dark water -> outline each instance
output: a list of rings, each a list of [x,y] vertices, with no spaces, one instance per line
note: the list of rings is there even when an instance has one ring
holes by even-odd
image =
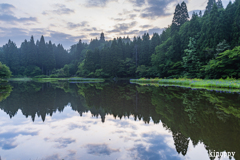
[[[236,93],[222,93],[174,87],[165,87],[143,86],[120,82],[114,83],[73,84],[63,83],[52,84],[48,83],[14,83],[1,85],[0,90],[0,153],[1,160],[20,160],[24,159],[39,160],[50,160],[59,159],[69,160],[86,159],[93,160],[97,159],[104,160],[130,160],[134,159],[145,160],[145,159],[154,160],[164,159],[169,160],[179,160],[183,159],[198,160],[208,160],[210,152],[235,152],[233,159],[240,159],[240,95]],[[227,157],[223,157],[220,159],[230,159]]]

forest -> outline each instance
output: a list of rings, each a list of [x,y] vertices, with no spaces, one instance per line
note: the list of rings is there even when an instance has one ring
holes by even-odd
[[[101,78],[136,78],[143,77],[152,78],[156,77],[163,78],[195,78],[214,79],[231,77],[236,78],[240,78],[240,0],[230,1],[226,8],[223,7],[221,0],[209,0],[205,10],[198,13],[194,12],[190,18],[185,1],[176,6],[172,22],[161,34],[155,33],[151,36],[147,33],[141,36],[137,36],[132,39],[128,37],[120,37],[109,41],[105,40],[104,33],[100,33],[100,39],[92,39],[89,44],[83,43],[80,39],[77,44],[72,45],[70,50],[66,50],[61,44],[55,44],[50,41],[46,43],[43,35],[36,43],[32,35],[29,41],[25,40],[18,49],[14,42],[10,40],[0,48],[0,66],[9,67],[10,71],[6,75],[0,77],[10,77],[11,73],[15,77],[36,77],[40,78],[49,77],[51,78],[76,76],[80,77]]]

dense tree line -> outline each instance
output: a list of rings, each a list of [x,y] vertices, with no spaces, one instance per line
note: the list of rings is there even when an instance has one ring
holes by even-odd
[[[240,21],[238,19],[240,6],[239,1],[229,2],[228,6],[224,10],[221,0],[217,1],[209,0],[206,10],[203,17],[201,13],[194,13],[189,21],[186,17],[184,13],[180,13],[185,19],[178,15],[181,9],[177,6],[174,16],[172,25],[166,29],[165,33],[168,33],[166,40],[156,47],[156,51],[154,55],[152,55],[152,64],[156,71],[158,77],[172,77],[207,78],[218,78],[230,76],[237,78],[240,76],[240,72],[238,72],[239,64],[239,52],[237,47],[240,43],[239,38],[240,29],[238,25]],[[213,61],[222,65],[213,65]]]
[[[17,48],[16,44],[10,40],[9,40],[7,44],[2,47],[2,53],[0,53],[0,56],[2,63],[6,64],[10,69],[15,76],[17,75],[34,76],[43,74],[48,75],[55,69],[58,69],[63,67],[64,65],[69,63],[71,58],[68,53],[63,47],[63,46],[59,44],[59,45],[52,44],[51,40],[50,42],[45,42],[43,35],[40,40],[35,43],[33,36],[29,41],[26,40],[22,43],[20,48]]]
[[[155,33],[151,37],[147,32],[141,37],[134,37],[132,41],[127,37],[122,38],[120,37],[106,42],[103,32],[100,36],[100,39],[92,39],[89,44],[83,43],[80,39],[77,44],[73,45],[69,51],[65,50],[61,45],[54,45],[51,41],[45,42],[43,35],[40,40],[35,43],[33,37],[29,41],[25,40],[22,44],[20,48],[17,48],[14,42],[10,41],[0,49],[0,61],[8,66],[14,75],[28,76],[47,75],[53,77],[75,76],[90,77],[101,77],[105,78],[114,77],[160,77],[177,78],[181,77],[196,78],[224,78],[228,77],[240,78],[239,66],[240,62],[239,54],[240,34],[240,1],[236,0],[233,4],[231,0],[224,10],[221,0],[209,0],[205,12],[193,13],[191,19],[189,18],[187,6],[185,2],[177,5],[173,16],[172,24],[164,30],[161,34]]]
[[[240,56],[239,48],[240,42],[239,36],[240,34],[240,21],[239,17],[240,13],[240,2],[237,0],[233,3],[230,1],[225,10],[223,7],[222,1],[209,0],[205,12],[193,13],[193,14],[190,20],[189,17],[187,7],[185,2],[177,5],[171,25],[163,31],[161,35],[156,33],[151,37],[147,33],[140,37],[134,37],[133,41],[127,42],[125,43],[121,37],[113,40],[110,45],[106,45],[101,49],[89,50],[86,54],[85,60],[80,64],[77,74],[81,76],[96,77],[162,77],[177,78],[181,77],[196,78],[225,78],[229,77],[240,78]]]
[[[0,61],[0,80],[1,82],[1,78],[6,79],[6,78],[10,78],[12,73],[11,72],[9,68],[10,67],[7,67],[4,63],[3,65]]]

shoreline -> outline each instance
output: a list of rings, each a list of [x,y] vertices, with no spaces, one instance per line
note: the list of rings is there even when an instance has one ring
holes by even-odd
[[[145,85],[164,86],[171,86],[188,88],[195,89],[204,89],[212,91],[212,90],[216,91],[229,92],[240,92],[240,80],[228,79],[225,80],[221,79],[208,80],[196,79],[146,79],[140,78],[142,79],[132,79],[131,78],[130,83],[133,83],[141,85]]]

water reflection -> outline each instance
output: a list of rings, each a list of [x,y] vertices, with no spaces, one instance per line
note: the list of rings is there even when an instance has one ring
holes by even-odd
[[[122,83],[118,83],[70,84],[62,82],[53,84],[45,83],[14,83],[1,88],[1,96],[0,109],[4,112],[0,112],[0,128],[6,128],[0,131],[0,153],[3,154],[2,159],[25,159],[27,158],[36,159],[36,156],[42,159],[97,159],[143,159],[210,159],[207,153],[212,151],[219,152],[236,152],[234,159],[240,159],[240,141],[238,137],[240,130],[239,108],[240,100],[239,94],[211,92],[204,90],[193,90],[184,88],[168,87],[137,86],[132,84]],[[27,146],[32,149],[31,153],[26,152],[23,147]],[[14,153],[21,153],[21,156],[17,154],[9,154],[10,150]],[[21,116],[32,117],[27,119]],[[30,147],[33,142],[36,146]],[[96,117],[102,118],[100,122]],[[11,119],[6,118],[6,113]],[[41,150],[40,154],[37,150]]]

